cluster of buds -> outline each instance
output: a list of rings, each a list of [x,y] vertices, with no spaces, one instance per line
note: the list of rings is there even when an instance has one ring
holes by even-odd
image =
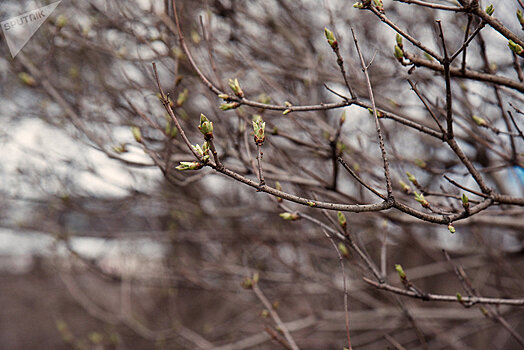
[[[520,45],[516,43],[511,40],[509,40],[508,43],[508,45],[512,51],[518,55],[522,55],[524,50],[521,45]]]
[[[402,36],[399,36],[401,35],[397,33],[396,38],[396,44],[394,48],[394,55],[397,60],[401,63],[403,62],[404,53],[403,50],[403,43]]]
[[[418,202],[425,208],[429,208],[430,206],[429,202],[425,199],[423,194],[420,194],[415,191],[414,193],[415,199]]]
[[[376,8],[379,12],[384,12],[383,1],[381,0],[373,0],[374,4]]]
[[[331,47],[334,50],[338,49],[338,43],[333,33],[333,32],[326,28],[324,30],[325,36],[328,42],[328,43]]]
[[[187,162],[183,161],[175,168],[180,171],[191,170],[197,170],[201,168],[202,168],[203,165],[199,162],[195,161],[191,162]]]
[[[199,155],[200,155],[203,162],[206,163],[209,159],[210,158],[209,151],[209,146],[207,141],[206,141],[201,146],[197,144],[193,146],[192,147],[195,152]]]
[[[201,114],[200,117],[200,123],[198,127],[200,131],[204,136],[206,140],[208,139],[212,139],[213,137],[213,123],[209,121],[207,117],[203,114]]]
[[[285,101],[285,106],[289,108],[283,111],[283,115],[287,115],[288,114],[292,111],[289,107],[292,107],[292,105],[289,101]]]
[[[257,271],[256,273],[254,273],[253,277],[245,277],[241,284],[242,288],[247,289],[252,289],[254,285],[258,283],[259,279],[259,275]]]
[[[265,123],[260,116],[257,116],[256,120],[252,121],[254,133],[254,140],[257,145],[262,145],[265,139]]]
[[[230,79],[229,80],[228,84],[231,89],[235,94],[237,96],[241,98],[245,97],[244,96],[244,93],[239,84],[238,79],[235,78],[234,80]]]

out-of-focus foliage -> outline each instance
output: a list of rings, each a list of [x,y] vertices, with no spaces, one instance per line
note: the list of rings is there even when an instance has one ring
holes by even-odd
[[[273,349],[292,345],[272,314],[276,312],[300,349],[341,349],[348,346],[344,294],[348,294],[350,342],[355,349],[414,348],[433,349],[515,349],[522,345],[523,306],[466,303],[473,296],[520,300],[524,286],[523,266],[524,188],[518,177],[523,164],[523,59],[514,52],[522,33],[516,12],[519,1],[493,2],[494,13],[484,7],[449,11],[446,7],[461,8],[469,1],[437,2],[441,9],[399,1],[365,1],[354,6],[346,1],[237,0],[176,1],[189,56],[180,44],[171,1],[63,1],[14,60],[9,57],[4,35],[0,36],[0,96],[0,140],[8,151],[1,156],[0,217],[3,234],[47,236],[49,246],[30,257],[2,251],[2,311],[1,348],[206,349]],[[448,91],[442,62],[431,56],[445,57],[437,20],[441,21],[448,56],[458,51],[470,34],[475,36],[451,64]],[[394,197],[387,198],[384,163],[379,143],[375,114],[381,130]],[[354,30],[367,67],[376,110],[373,106],[350,29]],[[397,206],[362,212],[350,205],[393,203]],[[362,278],[395,287],[411,296],[398,295],[366,283]],[[452,302],[425,302],[429,294],[454,297]],[[325,209],[324,203],[349,206],[345,213]],[[196,65],[219,93],[205,85],[192,65]],[[489,18],[496,18],[510,34],[501,33]],[[19,15],[15,2],[8,2],[9,16]],[[157,85],[151,62],[155,62],[164,98]],[[186,147],[181,129],[195,148]],[[269,311],[258,291],[273,304]],[[207,161],[200,164],[192,151]]]

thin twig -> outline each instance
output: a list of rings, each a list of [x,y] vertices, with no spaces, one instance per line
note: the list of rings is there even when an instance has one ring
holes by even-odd
[[[416,292],[393,286],[387,283],[379,283],[363,276],[363,280],[367,283],[379,289],[382,289],[397,294],[428,301],[452,302],[456,303],[460,303],[456,295],[443,295],[427,293],[421,295]],[[462,296],[462,301],[471,305],[480,304],[506,305],[519,306],[524,306],[524,299],[514,299],[494,298],[471,296]]]
[[[253,291],[258,298],[263,304],[268,311],[271,317],[282,332],[285,338],[293,350],[299,350],[297,345],[286,326],[282,321],[277,313],[267,298],[259,287],[257,283],[253,283],[252,288]]]
[[[339,260],[343,281],[344,297],[345,321],[346,330],[348,345],[348,350],[352,350],[352,347],[350,337],[349,319],[348,296],[348,292],[345,272],[343,258],[341,253],[336,244],[331,236],[326,230],[322,228],[323,233],[324,233],[334,248],[337,253]]]
[[[365,76],[369,95],[372,106],[375,121],[375,125],[378,137],[379,143],[380,148],[383,161],[384,173],[386,180],[386,185],[388,201],[393,198],[393,192],[389,169],[389,165],[383,139],[383,137],[378,117],[373,93],[367,67],[359,47],[357,39],[353,28],[351,28],[352,33],[354,41],[360,60],[361,66]]]

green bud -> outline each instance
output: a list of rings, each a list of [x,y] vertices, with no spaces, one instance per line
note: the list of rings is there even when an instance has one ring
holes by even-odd
[[[495,10],[493,5],[491,3],[487,8],[486,6],[485,12],[490,16],[494,13],[494,9]]]
[[[326,28],[324,30],[325,36],[330,46],[334,49],[335,49],[338,47],[338,43],[333,33],[333,32]]]
[[[291,107],[292,105],[289,101],[285,101],[284,104],[286,107]]]
[[[311,201],[309,201],[308,200],[307,205],[311,207],[315,207],[316,205],[317,204]]]
[[[524,31],[524,17],[522,12],[519,8],[516,13],[517,17],[519,21],[519,22],[523,29]]]
[[[282,219],[290,221],[294,221],[299,219],[300,218],[298,214],[294,213],[284,212],[285,213],[280,213],[279,215]]]
[[[359,9],[363,9],[364,7],[364,6],[362,2],[355,2],[357,3],[353,4],[353,7]]]
[[[190,162],[184,162],[184,161],[179,163],[181,164],[175,168],[180,171],[191,170],[197,170],[201,168],[202,168],[202,164],[196,161]]]
[[[484,126],[484,128],[488,124],[486,120],[482,118],[475,115],[472,115],[472,118],[476,124],[480,126]]]
[[[419,184],[415,176],[408,172],[406,172],[407,177],[410,182],[413,183],[417,188],[419,185]]]
[[[292,111],[289,109],[287,109],[283,111],[283,115],[286,115],[290,113]]]
[[[395,58],[401,62],[404,56],[403,50],[397,45],[395,45],[394,50],[394,54]]]
[[[227,94],[219,94],[218,97],[225,100],[229,100],[230,98],[231,97]]]
[[[401,35],[397,33],[396,36],[396,42],[397,46],[401,49],[403,48],[403,39]]]
[[[201,146],[197,144],[193,146],[192,144],[192,146],[193,150],[202,157],[202,161],[205,162],[209,159],[209,147],[207,141]]]
[[[337,153],[341,154],[346,148],[346,146],[343,142],[339,140],[336,145],[336,147]]]
[[[345,244],[341,242],[338,243],[338,248],[342,256],[347,257],[349,257],[349,252]]]
[[[426,162],[420,159],[415,159],[414,163],[421,168],[426,168],[427,164]]]
[[[234,109],[240,106],[240,103],[236,102],[232,102],[228,103],[222,103],[219,108],[223,111],[225,111],[229,110]]]
[[[376,8],[377,8],[378,11],[384,11],[383,4],[382,0],[373,0]]]
[[[479,308],[481,312],[485,317],[489,317],[489,313],[485,307],[481,306]]]
[[[263,122],[261,118],[254,121],[252,122],[253,126],[254,134],[254,140],[257,145],[262,145],[265,139],[265,122]]]
[[[56,25],[59,29],[63,27],[67,24],[68,21],[66,16],[62,15],[59,15],[56,20]]]
[[[260,315],[262,318],[266,318],[269,317],[269,311],[267,309],[263,309],[260,314]]]
[[[524,50],[523,49],[519,44],[517,44],[511,40],[509,40],[508,43],[508,45],[512,51],[516,53],[517,55],[521,55]]]
[[[241,98],[244,97],[244,93],[239,84],[238,79],[235,78],[234,80],[230,79],[229,80],[228,84],[231,89],[235,94],[236,95]]]
[[[272,101],[271,100],[270,96],[269,96],[264,93],[263,93],[258,96],[257,101],[264,104],[268,104]]]
[[[346,228],[347,224],[347,220],[344,214],[340,211],[338,211],[337,214],[337,218],[339,223],[342,228]]]
[[[181,93],[180,92],[177,98],[176,106],[179,107],[180,107],[184,104],[187,99],[188,95],[188,89],[184,89]]]
[[[456,230],[452,224],[451,223],[448,225],[448,229],[451,234],[453,234],[457,231]]]
[[[344,124],[344,123],[346,119],[346,111],[345,109],[342,113],[341,117],[340,118],[340,123],[341,125]]]
[[[125,144],[120,144],[120,145],[112,147],[113,151],[119,154],[128,152],[127,151],[126,146]]]
[[[276,181],[275,184],[275,189],[279,191],[282,191],[282,187],[280,183],[278,182],[280,181]],[[277,197],[277,202],[281,203],[283,201],[281,197]]]
[[[470,208],[469,207],[469,198],[465,195],[467,194],[463,193],[461,198],[463,207],[466,209]]]
[[[203,114],[201,112],[200,119],[200,124],[198,127],[202,134],[207,138],[212,138],[213,136],[213,123],[209,121],[207,117]]]
[[[252,289],[253,287],[253,280],[249,277],[245,277],[241,284],[242,288],[247,289]]]
[[[197,31],[193,30],[192,30],[190,34],[192,40],[194,44],[199,44],[201,42],[201,38]]]
[[[377,110],[377,117],[379,118],[383,117],[383,116],[382,112],[381,112]],[[374,115],[373,109],[372,108],[368,108],[368,112],[372,115]]]
[[[407,194],[411,193],[411,189],[409,185],[408,185],[404,182],[401,180],[400,179],[399,183],[402,188],[403,192],[407,193]]]
[[[397,272],[400,278],[404,280],[407,277],[405,272],[400,264],[395,264],[395,269]]]
[[[18,74],[19,79],[26,85],[32,87],[33,87],[36,85],[36,81],[32,76],[25,72],[22,72]]]
[[[132,134],[136,142],[141,143],[143,142],[142,135],[141,137],[141,132],[139,128],[135,126],[132,126],[131,129]]]
[[[429,208],[430,206],[429,202],[425,199],[423,194],[420,194],[415,191],[414,193],[415,199],[418,202],[425,208]]]
[[[457,292],[456,295],[458,301],[460,302],[464,301],[463,300],[461,293]]]

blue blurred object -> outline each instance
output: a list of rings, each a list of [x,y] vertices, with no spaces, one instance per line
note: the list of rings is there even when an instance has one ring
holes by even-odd
[[[522,186],[524,186],[524,168],[521,167],[517,165],[516,164],[513,168],[517,177],[519,180]]]

